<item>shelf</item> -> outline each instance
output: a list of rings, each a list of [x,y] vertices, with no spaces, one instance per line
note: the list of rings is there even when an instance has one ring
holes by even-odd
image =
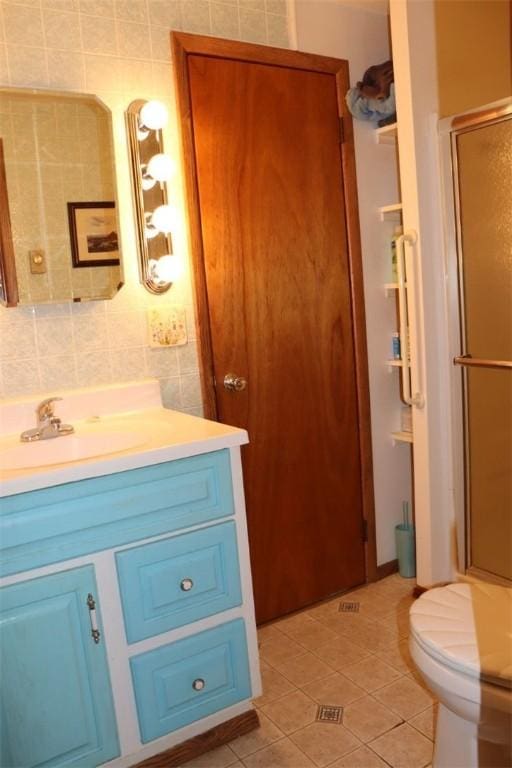
[[[402,360],[394,359],[390,359],[386,361],[386,365],[389,367],[403,367],[403,362]]]
[[[400,221],[402,212],[402,204],[400,203],[384,206],[377,208],[381,221],[389,220],[393,220]]]
[[[377,144],[396,144],[397,140],[397,123],[395,123],[379,128],[375,129],[375,140]]]
[[[394,444],[399,443],[404,443],[413,444],[413,436],[412,432],[397,431],[390,434]]]

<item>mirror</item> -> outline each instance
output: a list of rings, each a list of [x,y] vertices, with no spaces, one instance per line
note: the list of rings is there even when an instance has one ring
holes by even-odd
[[[6,306],[112,298],[123,284],[120,247],[111,114],[107,107],[93,95],[8,88],[0,88],[0,199],[3,205],[0,220],[0,296]]]

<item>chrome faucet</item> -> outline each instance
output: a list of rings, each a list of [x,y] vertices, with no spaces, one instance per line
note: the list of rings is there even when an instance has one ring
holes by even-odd
[[[74,432],[74,426],[67,424],[62,424],[61,419],[55,416],[53,403],[63,399],[60,397],[52,397],[42,401],[36,408],[37,424],[35,428],[24,431],[19,438],[23,442],[27,442],[50,439],[70,434]]]

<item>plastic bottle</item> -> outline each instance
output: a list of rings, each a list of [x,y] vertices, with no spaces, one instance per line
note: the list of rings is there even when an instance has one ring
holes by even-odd
[[[395,228],[393,236],[391,240],[391,272],[392,282],[398,282],[397,258],[397,254],[396,241],[399,236],[402,235],[403,231],[402,227],[400,226]]]
[[[400,337],[398,332],[394,332],[392,335],[392,358],[395,360],[401,360],[401,350]]]

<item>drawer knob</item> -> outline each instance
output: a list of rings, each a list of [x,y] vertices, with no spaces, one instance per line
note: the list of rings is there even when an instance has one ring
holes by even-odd
[[[192,686],[195,691],[200,691],[204,689],[205,685],[205,680],[200,678],[196,678],[193,682]]]
[[[186,592],[191,590],[193,588],[194,584],[193,580],[189,578],[184,578],[180,583],[180,587],[182,591]]]

